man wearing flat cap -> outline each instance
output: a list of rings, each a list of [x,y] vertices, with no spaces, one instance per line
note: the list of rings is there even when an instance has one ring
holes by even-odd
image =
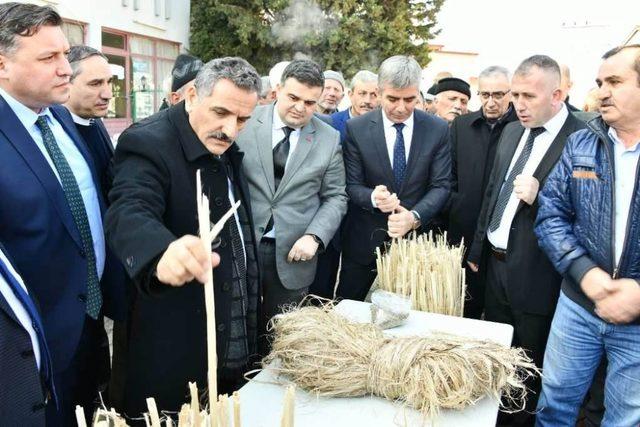
[[[326,70],[323,74],[325,82],[320,99],[317,104],[317,112],[324,114],[332,114],[338,111],[337,109],[344,96],[344,93],[346,85],[342,73],[331,70]]]
[[[438,81],[435,90],[435,101],[434,99],[435,114],[449,123],[451,123],[455,118],[468,112],[468,102],[471,96],[469,84],[461,79],[453,77],[447,77]]]
[[[159,110],[165,109],[182,101],[188,88],[193,85],[193,83],[197,74],[204,65],[201,59],[187,54],[180,54],[176,59],[171,75],[171,87]]]

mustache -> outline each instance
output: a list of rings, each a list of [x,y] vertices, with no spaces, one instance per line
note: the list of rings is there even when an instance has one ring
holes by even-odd
[[[223,132],[221,131],[216,131],[207,133],[206,137],[208,138],[212,138],[220,140],[224,142],[231,143],[233,142],[233,139],[231,138]]]
[[[600,104],[601,107],[613,106],[613,101],[612,103],[610,99],[604,99]]]

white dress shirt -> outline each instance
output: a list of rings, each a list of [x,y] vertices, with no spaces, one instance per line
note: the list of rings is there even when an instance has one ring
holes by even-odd
[[[637,141],[631,148],[626,148],[623,143],[619,138],[614,128],[610,127],[608,133],[614,144],[615,194],[615,226],[614,237],[616,266],[620,261],[626,235],[628,219],[632,200],[640,154],[640,141]]]
[[[33,322],[30,315],[15,294],[10,286],[6,281],[2,274],[0,274],[0,292],[12,310],[22,326],[28,333],[30,337],[38,369],[40,369],[40,361],[41,357],[39,344],[37,336],[33,328]],[[20,285],[25,291],[28,294],[26,287],[22,279],[15,270],[1,249],[0,251],[0,257],[11,273]]]
[[[285,136],[284,127],[289,126],[284,123],[280,117],[275,105],[273,109],[272,130],[272,150]],[[295,151],[301,132],[299,128],[292,131],[289,137],[290,146],[286,164],[285,165],[285,172],[292,154]],[[275,231],[275,223],[271,230],[266,233],[264,237],[275,239],[276,236]]]
[[[534,141],[531,153],[525,165],[521,174],[527,176],[532,176],[564,124],[569,114],[564,102],[561,108],[556,115],[543,125],[545,131],[536,137]],[[521,200],[516,197],[513,191],[503,213],[499,227],[494,231],[487,230],[487,236],[491,244],[495,247],[501,249],[507,249],[511,225],[519,204]],[[530,132],[530,129],[525,129],[513,156],[508,170],[504,177],[505,182],[508,177],[514,165],[523,149]]]
[[[393,126],[397,123],[392,122],[386,115],[383,109],[381,110],[382,116],[385,141],[390,163],[393,170],[394,162],[394,148],[397,135],[397,129]],[[405,156],[405,160],[408,164],[408,159],[409,157],[414,124],[414,113],[412,113],[407,120],[403,121],[404,126],[402,130],[403,140],[404,138]],[[372,191],[371,201],[373,208],[377,207]]]

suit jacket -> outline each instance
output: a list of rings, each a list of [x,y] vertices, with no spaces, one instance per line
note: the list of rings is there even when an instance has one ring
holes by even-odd
[[[508,284],[507,294],[512,308],[539,315],[553,315],[560,288],[561,278],[539,246],[533,229],[539,206],[537,197],[532,206],[520,201],[511,225],[506,258],[508,274],[507,280]],[[506,126],[500,138],[493,169],[488,182],[474,239],[468,255],[468,260],[485,268],[490,244],[486,238],[488,226],[502,185],[519,142],[525,130],[519,122],[513,122]],[[540,183],[539,188],[542,189],[548,175],[558,161],[567,139],[570,134],[586,126],[570,113],[564,124],[540,163],[533,175]]]
[[[87,266],[79,232],[76,226],[62,188],[53,171],[43,155],[4,99],[0,96],[0,157],[2,164],[0,171],[0,238],[15,261],[15,265],[39,302],[46,336],[53,363],[54,372],[60,372],[68,367],[76,350],[85,320],[87,284]],[[101,280],[104,314],[117,319],[124,309],[117,304],[123,300],[125,276],[121,266],[107,246],[105,267]],[[98,192],[102,214],[106,208],[106,202],[101,196],[100,182],[95,164],[66,109],[60,106],[52,106],[51,111],[71,138],[89,166]]]
[[[114,358],[126,358],[125,412],[136,417],[144,410],[146,397],[153,396],[161,408],[178,411],[185,398],[188,381],[196,381],[203,386],[207,381],[206,315],[203,286],[195,280],[177,288],[161,284],[154,275],[159,259],[170,243],[186,234],[198,235],[198,223],[196,197],[196,171],[202,170],[203,191],[210,196],[211,221],[216,223],[226,211],[225,205],[228,198],[227,176],[235,183],[235,200],[240,200],[250,220],[251,212],[248,187],[241,168],[243,155],[234,144],[225,153],[231,164],[231,174],[227,169],[226,164],[208,151],[190,126],[183,101],[129,127],[120,137],[115,154],[115,178],[110,197],[112,203],[105,218],[106,234],[117,255],[123,262],[138,291],[129,322],[130,333],[127,354],[114,354]],[[225,354],[228,347],[231,318],[233,268],[231,254],[231,237],[228,224],[234,221],[233,216],[220,234],[220,243],[216,251],[220,254],[221,263],[214,271],[214,287],[217,330],[217,355]],[[256,275],[250,279],[258,282],[255,244],[251,246],[253,225],[249,223],[244,235],[246,255],[247,281],[252,270]]]
[[[340,139],[343,144],[346,137],[346,122],[351,118],[349,114],[350,108],[346,109],[346,110],[334,113],[330,116],[332,121],[331,125],[340,132]]]
[[[87,147],[97,167],[98,174],[105,199],[106,201],[113,181],[113,160],[114,148],[110,138],[102,120],[97,118],[93,120],[93,125],[86,126],[76,123],[76,127],[87,144]]]
[[[45,426],[45,399],[42,378],[37,366],[30,335],[24,328],[7,302],[2,293],[0,295],[0,419],[4,425]],[[8,255],[0,243],[0,247],[8,258]]]
[[[272,126],[274,103],[256,108],[253,115],[239,136],[237,142],[246,154],[243,166],[250,188],[256,236],[262,237],[272,215],[276,232],[276,261],[279,278],[286,289],[300,289],[310,285],[315,276],[317,256],[305,262],[287,263],[287,256],[294,243],[305,234],[313,234],[319,237],[326,248],[336,231],[346,211],[347,198],[345,190],[345,179],[344,166],[338,132],[314,116],[308,124],[302,128],[296,148],[290,156],[280,185],[275,190],[272,148]]]
[[[453,120],[450,130],[450,137],[452,152],[452,185],[451,194],[448,206],[448,236],[450,241],[458,245],[463,238],[466,249],[470,247],[475,232],[485,190],[491,172],[500,135],[507,124],[517,120],[517,116],[514,108],[510,107],[509,111],[495,123],[493,127],[489,127],[481,110],[460,116]]]
[[[448,199],[450,188],[451,162],[448,125],[445,121],[418,110],[414,110],[414,127],[405,178],[400,188],[396,188],[384,134],[382,111],[376,110],[352,119],[347,122],[346,138],[344,144],[347,179],[347,192],[350,198],[348,211],[343,234],[343,253],[351,259],[364,265],[370,264],[375,260],[375,249],[388,239],[387,230],[388,215],[371,205],[371,194],[376,185],[385,185],[392,193],[396,193],[405,209],[418,211],[424,228],[440,211]]]

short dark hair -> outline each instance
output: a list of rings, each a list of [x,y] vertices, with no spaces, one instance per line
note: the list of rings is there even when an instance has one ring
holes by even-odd
[[[515,71],[513,75],[525,75],[529,73],[534,66],[552,74],[556,76],[559,84],[561,77],[561,72],[560,68],[558,64],[555,60],[550,57],[546,55],[534,55],[521,62]]]
[[[640,44],[633,44],[627,45],[619,46],[609,50],[602,57],[602,59],[605,60],[619,53],[624,50],[629,49],[638,49],[639,51],[634,61],[632,68],[636,72],[638,80],[638,84],[640,85]]]
[[[305,59],[298,59],[292,61],[284,70],[281,77],[281,83],[283,85],[288,78],[293,78],[299,82],[310,87],[324,87],[324,78],[323,71],[319,64],[311,60]]]
[[[88,46],[82,45],[71,46],[67,56],[67,59],[71,66],[73,72],[71,77],[71,81],[80,74],[81,70],[80,66],[82,61],[86,59],[94,56],[98,56],[108,61],[106,56],[96,49]]]
[[[8,55],[13,53],[17,47],[16,40],[16,36],[26,37],[30,37],[37,33],[42,26],[62,26],[62,19],[58,13],[52,8],[48,6],[43,7],[32,4],[26,4],[14,2],[0,4],[0,54]]]

